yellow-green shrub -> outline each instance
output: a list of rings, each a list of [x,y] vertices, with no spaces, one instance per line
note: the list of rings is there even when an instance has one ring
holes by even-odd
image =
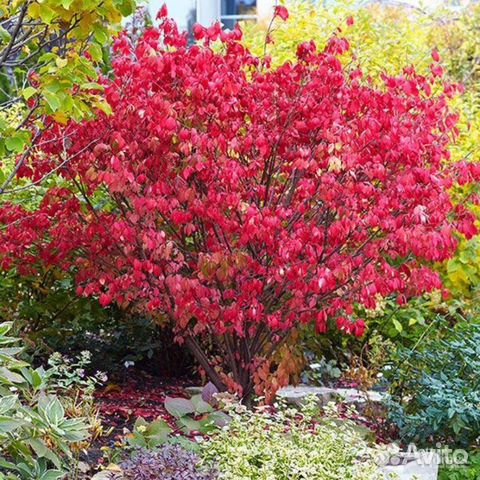
[[[271,55],[273,64],[277,65],[294,58],[297,44],[312,39],[316,42],[318,48],[322,48],[330,37],[340,29],[350,42],[352,52],[361,66],[371,74],[383,72],[400,73],[404,65],[415,64],[421,71],[426,69],[431,60],[431,47],[428,40],[434,20],[417,10],[401,7],[374,5],[359,8],[355,6],[353,1],[347,0],[337,2],[333,5],[324,6],[298,0],[285,1],[290,17],[286,23],[277,18],[273,23],[271,33],[272,43],[267,45],[266,52]],[[257,24],[244,24],[245,44],[256,54],[261,54],[265,47],[265,38],[269,23],[261,22]],[[354,18],[354,24],[348,27],[346,22],[349,17]],[[351,58],[344,59],[350,63]]]
[[[109,106],[101,94],[103,87],[97,83],[99,69],[104,63],[104,58],[114,33],[120,29],[122,18],[131,14],[135,7],[135,0],[48,0],[36,1],[19,0],[2,3],[0,7],[0,87],[0,111],[14,103],[22,105],[23,115],[19,125],[0,124],[0,155],[23,152],[32,142],[32,131],[24,127],[28,120],[43,129],[44,115],[53,116],[58,122],[66,122],[71,118],[78,120],[89,117],[99,109],[109,112]]]

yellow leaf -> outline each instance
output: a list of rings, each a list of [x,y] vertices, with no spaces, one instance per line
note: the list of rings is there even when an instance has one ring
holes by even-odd
[[[57,111],[53,117],[57,122],[63,125],[64,125],[68,122],[68,118],[66,114],[64,112],[60,111]]]
[[[57,57],[55,61],[56,64],[58,68],[63,68],[68,64],[68,60],[65,58]]]

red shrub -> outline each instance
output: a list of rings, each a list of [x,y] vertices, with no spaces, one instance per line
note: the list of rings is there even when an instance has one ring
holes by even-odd
[[[253,374],[286,337],[293,326],[315,321],[318,332],[326,332],[330,325],[361,336],[364,322],[351,323],[352,304],[359,303],[374,308],[376,295],[413,295],[441,286],[438,275],[423,265],[448,258],[456,250],[455,229],[474,234],[473,218],[467,211],[455,212],[448,191],[459,168],[446,167],[448,143],[455,134],[455,115],[448,111],[445,95],[432,96],[431,85],[439,79],[420,77],[409,68],[401,78],[386,77],[383,89],[362,80],[360,71],[346,72],[337,57],[349,48],[346,39],[333,37],[324,52],[317,52],[313,41],[298,46],[298,61],[270,70],[268,61],[253,57],[240,43],[241,31],[225,32],[218,26],[194,28],[201,44],[189,47],[173,22],[164,18],[159,29],[150,29],[134,48],[124,35],[116,41],[113,80],[106,82],[106,95],[114,114],[84,124],[55,125],[45,134],[43,146],[18,174],[38,179],[55,166],[65,179],[65,186],[48,189],[39,208],[32,213],[10,205],[2,207],[0,221],[10,226],[4,229],[2,247],[4,267],[16,258],[27,271],[39,260],[77,270],[78,294],[98,296],[102,305],[135,303],[137,307],[163,316],[219,387],[227,386],[249,395],[253,388]],[[200,339],[208,337],[223,356],[214,368],[202,349]],[[461,174],[470,181],[473,167],[463,165]],[[221,38],[221,47],[212,49],[209,42]]]

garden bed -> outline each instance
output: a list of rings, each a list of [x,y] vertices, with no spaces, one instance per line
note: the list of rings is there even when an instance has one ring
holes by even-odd
[[[95,475],[137,480],[382,480],[390,469],[406,479],[431,480],[437,476],[435,461],[420,466],[415,450],[439,448],[439,480],[480,479],[480,162],[479,3],[451,10],[426,6],[429,11],[381,2],[316,2],[292,0],[272,2],[269,18],[238,25],[195,25],[182,33],[164,5],[153,20],[132,0],[19,0],[0,7],[0,373],[0,480],[83,480]]]

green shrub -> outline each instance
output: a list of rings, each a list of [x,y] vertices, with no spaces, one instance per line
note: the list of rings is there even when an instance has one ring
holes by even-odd
[[[302,413],[292,409],[273,413],[262,411],[251,412],[237,406],[235,411],[228,411],[233,420],[208,441],[200,444],[203,461],[218,468],[221,480],[304,480],[349,479],[362,480],[379,478],[371,452],[356,430],[354,424],[333,418],[324,419],[320,422],[313,422],[311,414],[306,411]]]
[[[56,268],[41,269],[35,274],[23,277],[13,268],[8,271],[0,272],[0,319],[14,319],[14,329],[26,342],[26,348],[35,360],[46,360],[52,352],[58,352],[72,356],[86,350],[92,351],[92,365],[101,365],[103,370],[112,373],[125,373],[124,365],[126,361],[141,365],[153,373],[159,370],[164,375],[181,374],[191,371],[191,361],[185,350],[173,342],[173,335],[167,328],[161,328],[161,321],[116,307],[103,308],[96,299],[81,297],[76,294],[73,274],[61,272]],[[94,373],[91,369],[87,368],[87,373]],[[169,362],[165,362],[165,357],[169,358]]]
[[[140,361],[145,358],[151,358],[155,349],[161,345],[151,320],[127,313],[114,308],[105,309],[94,299],[79,297],[75,292],[75,285],[71,275],[59,272],[57,269],[51,268],[44,271],[40,270],[36,275],[22,276],[13,269],[0,273],[0,315],[4,318],[15,318],[15,327],[28,342],[29,352],[38,357],[44,357],[53,351],[71,354],[87,350],[94,352],[93,363],[100,364],[109,371],[122,365],[125,360]]]
[[[307,350],[305,353],[307,364],[302,374],[301,378],[303,382],[313,385],[320,385],[325,386],[329,385],[340,378],[342,374],[341,370],[335,359],[331,359],[327,360],[324,356],[317,355],[313,352]]]
[[[427,443],[438,440],[443,440],[460,445],[474,444],[480,432],[480,383],[478,373],[480,369],[480,325],[466,323],[457,326],[448,338],[422,342],[417,348],[399,350],[395,359],[386,371],[387,377],[391,383],[390,419],[398,425],[402,439],[419,443]]]
[[[75,468],[76,461],[73,447],[88,437],[88,425],[83,419],[69,417],[65,412],[61,399],[53,394],[48,394],[48,376],[42,368],[34,369],[18,358],[22,348],[15,346],[17,339],[7,336],[11,327],[11,323],[1,323],[0,328],[0,479],[53,480],[64,477],[66,473]]]

